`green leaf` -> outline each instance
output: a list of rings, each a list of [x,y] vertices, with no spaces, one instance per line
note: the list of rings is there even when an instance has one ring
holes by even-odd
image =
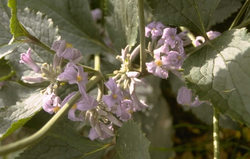
[[[9,45],[7,44],[8,45],[3,45],[0,49],[0,59],[13,52],[13,50],[20,46],[22,43],[23,42],[15,42]]]
[[[119,53],[123,47],[124,49],[126,45],[130,45],[132,47],[136,42],[137,35],[138,29],[138,7],[137,0],[132,1],[130,0],[125,0],[119,1],[115,0],[112,0],[108,1],[108,9],[109,13],[106,19],[107,23],[106,24],[108,33],[110,38],[113,43],[114,46]]]
[[[181,26],[183,26],[189,28],[189,29],[194,31],[200,35],[206,36],[206,28],[208,27],[211,15],[216,8],[220,0],[164,0],[166,1],[158,0],[148,0],[149,3],[153,10],[153,14],[156,19],[166,25]]]
[[[115,147],[116,151],[113,157],[115,159],[149,159],[150,157],[149,153],[148,151],[150,142],[146,139],[144,133],[143,135],[140,129],[140,126],[133,121],[134,120],[130,120],[126,122],[125,122],[122,127],[118,130],[117,135],[116,143]]]
[[[147,83],[148,83],[146,87],[137,85],[136,90],[139,99],[143,99],[149,106],[149,108],[141,112],[136,113],[132,114],[137,122],[142,124],[142,131],[146,133],[147,139],[151,142],[150,147],[157,148],[155,149],[150,149],[150,154],[151,158],[164,159],[169,158],[174,156],[174,152],[168,149],[172,149],[173,143],[172,139],[173,135],[172,122],[173,120],[170,113],[169,106],[164,97],[160,89],[161,79],[154,76],[148,76],[146,79]],[[168,151],[156,150],[163,147],[169,150]],[[154,96],[151,95],[154,94]]]
[[[58,30],[58,29],[53,26],[53,22],[46,16],[40,12],[35,13],[34,11],[30,11],[30,10],[26,8],[23,12],[19,12],[19,16],[20,21],[29,32],[30,34],[38,39],[42,42],[49,47],[53,44],[53,42],[59,39]],[[10,54],[6,56],[5,55],[5,59],[9,60],[9,63],[16,72],[18,77],[25,76],[33,76],[34,72],[27,65],[20,63],[19,64],[20,55],[21,53],[25,53],[28,49],[30,47],[32,48],[32,52],[31,55],[33,59],[37,64],[41,66],[44,63],[52,64],[53,60],[53,54],[52,54],[40,47],[36,45],[28,44],[30,45],[24,44],[23,45],[19,47]]]
[[[64,124],[65,125],[59,125],[55,127],[48,137],[47,137],[37,144],[26,150],[20,155],[19,159],[24,159],[45,158],[57,158],[78,159],[82,158],[91,159],[96,158],[94,159],[102,158],[102,156],[105,151],[107,145],[101,143],[96,141],[92,141],[84,137],[76,132],[68,125]]]
[[[250,56],[249,52],[250,46],[249,34],[246,34],[247,29],[234,29],[236,30],[231,30],[224,33],[216,39],[209,41],[196,52],[190,55],[185,61],[183,66],[184,70],[184,77],[186,81],[189,88],[194,89],[199,96],[199,99],[204,100],[210,101],[213,105],[219,109],[220,113],[229,115],[234,119],[246,124],[250,127],[250,117],[249,119],[250,111],[250,81],[250,72],[249,70]]]
[[[21,36],[26,36],[25,31],[25,30],[22,26],[18,20],[17,15],[17,7],[16,0],[9,0],[8,6],[11,8],[11,16],[10,23],[11,33],[13,34],[14,38],[17,38]]]
[[[2,109],[0,111],[0,139],[4,138],[12,133],[27,122],[32,116],[42,108],[42,96],[39,91],[34,92],[34,90],[24,87],[16,83],[12,82],[6,82],[4,86],[1,88],[0,93],[0,105]]]
[[[210,20],[208,28],[209,28],[214,25],[218,23],[221,23],[228,18],[240,8],[242,4],[241,5],[241,0],[220,0],[220,2],[216,9],[213,13],[211,17],[211,20]]]
[[[13,72],[11,70],[10,66],[7,64],[6,63],[7,61],[3,59],[0,59],[0,66],[1,70],[0,75],[0,81],[3,81],[7,79]]]
[[[107,47],[100,36],[98,31],[93,21],[90,11],[89,5],[87,0],[52,0],[54,1],[48,0],[18,0],[18,7],[23,8],[27,7],[31,9],[36,11],[40,11],[45,14],[53,20],[54,24],[58,26],[59,30],[59,34],[63,37],[61,38],[64,39],[70,43],[84,54],[87,54],[99,52],[107,52],[114,53],[114,51]]]

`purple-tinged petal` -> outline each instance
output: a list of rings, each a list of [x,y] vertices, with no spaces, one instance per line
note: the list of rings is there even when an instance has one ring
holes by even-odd
[[[30,47],[26,53],[22,53],[20,56],[20,61],[18,62],[23,63],[25,63],[26,64],[33,69],[33,71],[37,73],[40,72],[41,68],[35,63],[31,57],[31,49]]]
[[[192,98],[192,91],[186,87],[181,87],[178,91],[177,102],[182,105],[190,105],[192,101],[191,102]]]

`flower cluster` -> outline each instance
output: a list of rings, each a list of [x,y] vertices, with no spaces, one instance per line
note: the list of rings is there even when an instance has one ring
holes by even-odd
[[[178,34],[177,33],[177,28],[174,28],[166,27],[162,24],[159,22],[152,22],[146,26],[146,35],[148,38],[151,32],[151,37],[153,41],[157,41],[157,37],[159,39],[156,46],[155,47],[152,55],[154,59],[153,61],[146,63],[147,68],[148,72],[153,74],[164,79],[168,79],[168,72],[171,71],[175,74],[179,76],[181,76],[181,75],[178,70],[180,69],[186,56],[185,52],[184,51],[184,46],[185,46],[191,43],[191,41],[187,36],[185,31]]]
[[[73,121],[81,121],[90,124],[92,128],[90,130],[89,137],[92,141],[97,138],[104,139],[114,135],[114,125],[121,127],[123,122],[128,120],[132,117],[132,113],[148,106],[144,102],[139,100],[135,92],[135,85],[138,83],[143,83],[138,77],[140,72],[134,71],[131,62],[133,58],[139,51],[140,46],[136,47],[130,55],[128,50],[129,46],[122,50],[122,55],[117,57],[122,63],[121,69],[115,73],[116,75],[108,80],[105,84],[110,93],[103,95],[103,97],[97,100],[86,93],[86,85],[88,82],[88,73],[84,72],[83,67],[78,65],[82,58],[82,53],[64,40],[54,42],[51,48],[55,52],[53,64],[50,65],[46,63],[41,66],[43,67],[38,66],[35,61],[31,57],[31,48],[25,53],[21,54],[21,58],[20,62],[28,65],[37,73],[37,77],[22,77],[24,82],[33,83],[39,83],[45,81],[51,82],[50,84],[46,89],[42,91],[43,95],[43,109],[50,114],[57,113],[77,92],[72,92],[62,100],[57,94],[57,89],[61,87],[61,83],[67,82],[71,85],[73,84],[78,85],[79,92],[81,93],[81,97],[71,108],[68,113],[68,118]],[[66,65],[62,66],[65,60],[69,61]]]

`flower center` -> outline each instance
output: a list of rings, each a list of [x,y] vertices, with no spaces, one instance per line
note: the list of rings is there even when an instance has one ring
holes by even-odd
[[[66,48],[73,48],[72,44],[68,43],[66,43]]]
[[[83,79],[82,78],[79,74],[77,77],[77,81],[79,82]]]
[[[53,108],[53,110],[56,114],[60,109],[60,107],[56,106],[57,107]]]
[[[174,41],[175,37],[175,36],[171,36],[171,37]]]
[[[70,108],[72,109],[76,109],[77,107],[77,105],[75,104]]]
[[[115,94],[113,94],[113,98],[116,99],[117,97],[117,95]]]
[[[129,110],[128,113],[132,114],[133,112],[133,110]]]
[[[181,56],[178,56],[177,59],[180,60],[181,60]]]
[[[154,31],[157,29],[155,28],[151,29]]]
[[[160,60],[155,60],[155,64],[158,66],[162,66],[162,61]]]

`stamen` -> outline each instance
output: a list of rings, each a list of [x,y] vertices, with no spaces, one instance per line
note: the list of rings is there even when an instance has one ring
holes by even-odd
[[[56,114],[60,109],[60,107],[56,106],[57,107],[53,108],[53,110]]]
[[[74,104],[71,109],[76,109],[77,108],[77,104]]]
[[[77,81],[79,82],[83,79],[82,78],[79,74],[77,77]]]
[[[181,56],[178,56],[177,59],[180,60],[181,60]]]
[[[72,44],[68,43],[66,43],[66,47],[69,48],[73,48]]]
[[[158,66],[162,66],[162,61],[160,60],[155,60],[155,64]]]
[[[113,94],[113,98],[116,99],[117,97],[117,95],[115,94]]]

